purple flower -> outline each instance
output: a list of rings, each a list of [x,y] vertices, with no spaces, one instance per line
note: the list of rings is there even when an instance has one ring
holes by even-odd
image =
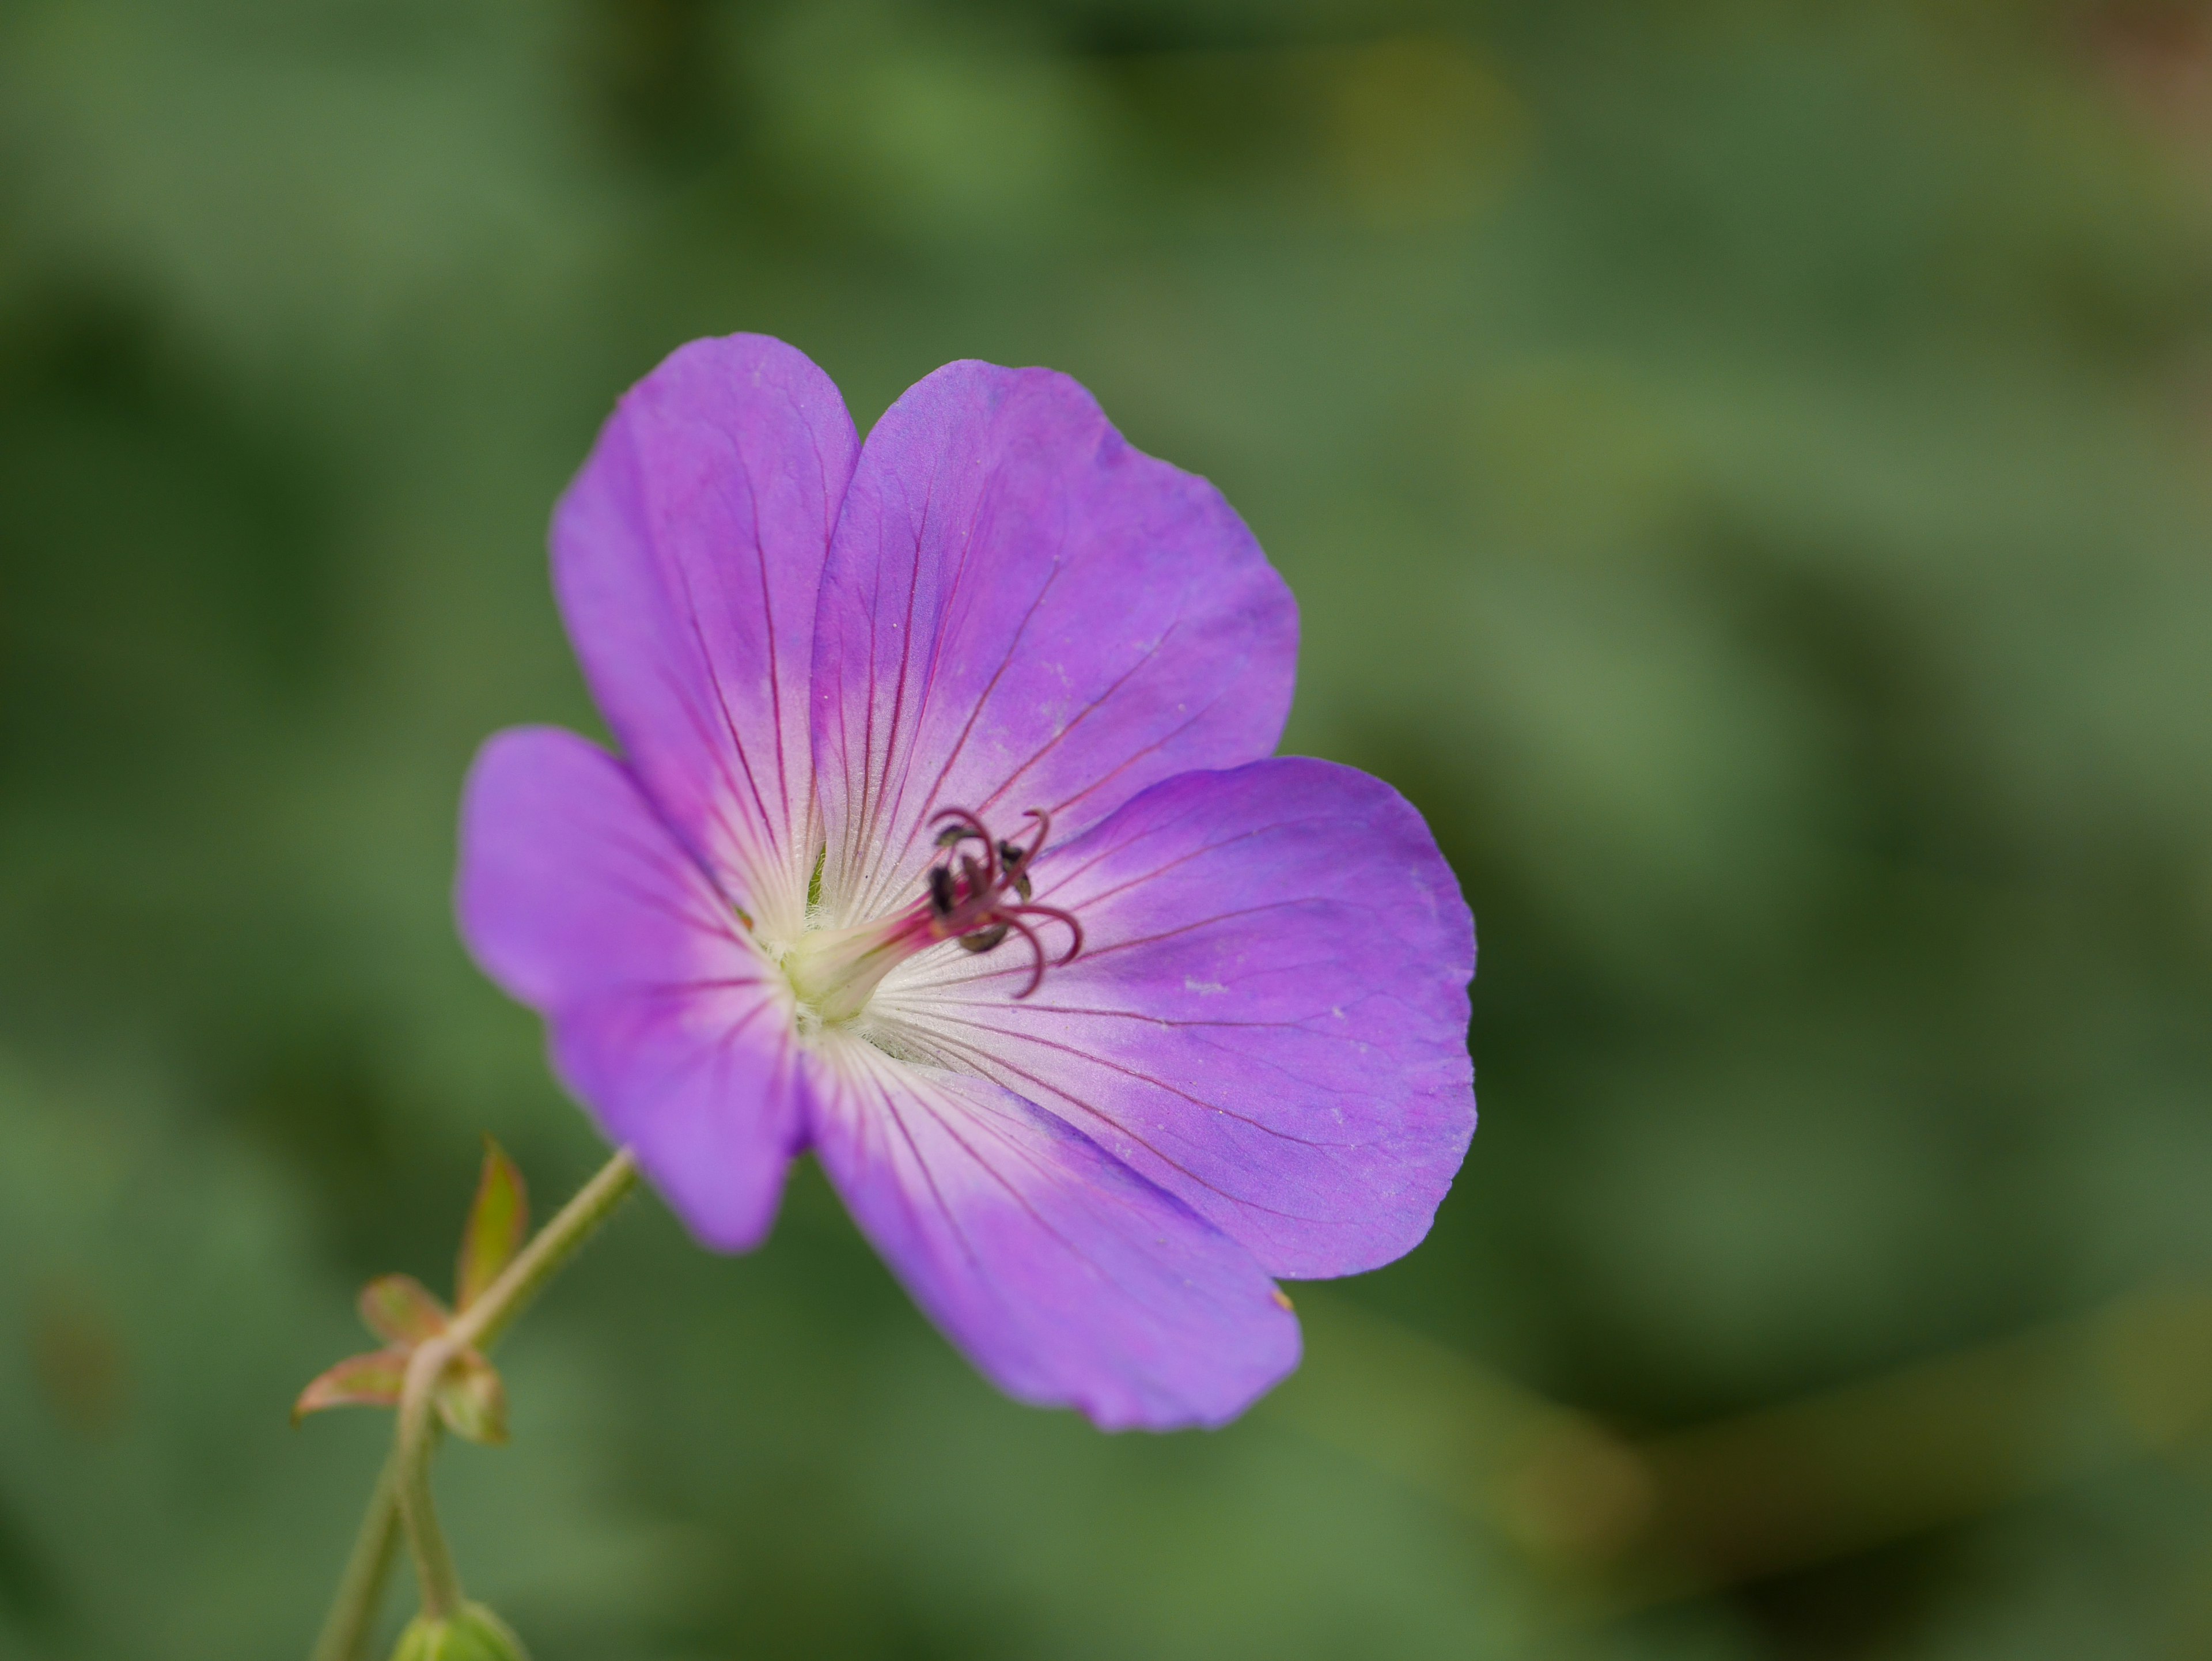
[[[1421,818],[1386,784],[1333,764],[1272,756],[1292,692],[1295,605],[1243,523],[1209,484],[1131,449],[1070,379],[958,362],[910,388],[861,445],[835,386],[796,350],[758,336],[686,345],[625,397],[554,517],[552,563],[562,611],[622,757],[554,728],[513,729],[487,743],[467,784],[458,896],[463,933],[489,976],[547,1019],[558,1074],[708,1246],[744,1250],[767,1233],[790,1160],[808,1148],[920,1305],[996,1384],[1025,1402],[1077,1406],[1105,1427],[1224,1423],[1296,1366],[1298,1328],[1272,1277],[1334,1277],[1387,1263],[1419,1242],[1465,1153],[1475,1121],[1466,1033],[1474,948],[1470,916]]]

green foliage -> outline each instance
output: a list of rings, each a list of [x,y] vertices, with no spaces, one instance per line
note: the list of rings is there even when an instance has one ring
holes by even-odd
[[[520,719],[593,725],[546,593],[544,521],[615,393],[684,338],[757,328],[810,351],[870,418],[911,380],[956,356],[1053,363],[1086,381],[1135,442],[1219,482],[1300,594],[1306,648],[1289,746],[1379,770],[1428,812],[1470,891],[1484,942],[1474,1038],[1485,1126],[1432,1239],[1405,1263],[1336,1293],[1344,1304],[1641,1434],[1757,1409],[2074,1313],[2212,1260],[2212,651],[2205,341],[2212,337],[2212,155],[2188,98],[2209,49],[2181,15],[2089,6],[1432,3],[612,0],[21,0],[0,11],[0,1658],[277,1658],[304,1653],[382,1453],[383,1415],[284,1419],[293,1391],[350,1344],[350,1289],[393,1267],[441,1272],[487,1128],[556,1199],[594,1162],[592,1137],[547,1078],[534,1023],[480,982],[453,940],[447,904],[458,782],[481,736]],[[625,1216],[502,1348],[514,1446],[448,1451],[439,1488],[465,1575],[542,1658],[889,1656],[2148,1657],[2200,1652],[2212,1632],[2212,1523],[2201,1443],[1952,1528],[1615,1621],[1577,1614],[1487,1508],[1422,1478],[1497,1402],[1347,1363],[1217,1436],[1116,1439],[998,1401],[926,1328],[808,1171],[756,1257],[708,1258],[653,1209]]]

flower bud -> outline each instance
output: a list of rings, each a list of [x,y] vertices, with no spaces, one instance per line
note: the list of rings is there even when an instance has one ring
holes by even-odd
[[[527,1661],[526,1652],[518,1637],[495,1615],[480,1604],[469,1602],[448,1619],[436,1620],[420,1615],[404,1629],[392,1661]]]

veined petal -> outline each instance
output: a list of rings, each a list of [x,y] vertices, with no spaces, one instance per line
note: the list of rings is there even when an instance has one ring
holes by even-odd
[[[1225,1423],[1297,1365],[1298,1327],[1269,1279],[1243,1249],[1061,1122],[986,1080],[901,1062],[849,1037],[823,1054],[814,1139],[820,1160],[858,1222],[931,1318],[1004,1390],[1031,1404],[1076,1406],[1104,1428],[1166,1428]]]
[[[1234,765],[1270,752],[1290,703],[1297,635],[1295,604],[1243,523],[1209,484],[1130,448],[1077,383],[1049,372],[959,362],[910,388],[870,434],[852,479],[824,574],[814,658],[816,770],[828,843],[823,894],[834,924],[854,923],[908,897],[930,855],[930,812],[957,805],[1013,827],[1030,806],[1051,811],[1060,836],[1075,834],[1151,783],[1188,770]]]
[[[480,752],[465,788],[457,899],[461,933],[486,973],[512,995],[546,1016],[556,1071],[612,1141],[631,1147],[647,1176],[703,1243],[727,1250],[757,1244],[771,1223],[787,1167],[803,1133],[807,1097],[797,1059],[788,983],[747,939],[732,905],[671,833],[623,764],[571,733],[527,727],[495,735]]]
[[[1073,911],[1085,930],[1083,952],[1020,1001],[1031,958],[1017,940],[979,958],[942,951],[916,960],[878,991],[872,1011],[905,1043],[996,1081],[1067,1120],[1248,1247],[1271,1274],[1310,1278],[1357,1273],[1396,1258],[1421,1240],[1466,1152],[1474,1125],[1467,987],[1475,963],[1472,917],[1419,813],[1381,781],[1327,762],[1285,757],[1157,784],[1080,840],[1045,852],[1034,873],[1038,901]]]
[[[789,940],[800,929],[816,843],[808,709],[814,618],[825,550],[857,452],[854,428],[834,384],[801,353],[767,337],[740,335],[683,346],[624,397],[556,512],[552,533],[555,583],[565,621],[599,705],[639,776],[675,832],[775,938]]]

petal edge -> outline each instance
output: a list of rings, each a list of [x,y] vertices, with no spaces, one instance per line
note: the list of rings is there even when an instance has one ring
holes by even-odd
[[[1104,1429],[1216,1427],[1232,1420],[1297,1365],[1298,1325],[1269,1279],[1240,1246],[1066,1124],[986,1080],[899,1063],[854,1040],[825,1065],[814,1143],[826,1171],[859,1224],[929,1317],[1003,1390],[1033,1405],[1076,1407]]]

